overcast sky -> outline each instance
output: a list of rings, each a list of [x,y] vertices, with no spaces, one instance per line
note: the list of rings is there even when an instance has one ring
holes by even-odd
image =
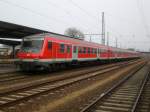
[[[119,39],[118,40],[118,46],[122,48],[134,48],[142,50],[149,50],[150,48],[150,11],[150,0],[0,0],[0,20],[10,22],[27,26],[41,29],[63,34],[65,30],[69,27],[75,27],[81,30],[84,34],[91,33],[101,33],[101,12],[105,11],[106,32],[109,32],[110,45],[115,47],[115,38]],[[97,36],[91,38],[93,42],[101,42],[101,37]],[[85,40],[89,40],[88,36]]]

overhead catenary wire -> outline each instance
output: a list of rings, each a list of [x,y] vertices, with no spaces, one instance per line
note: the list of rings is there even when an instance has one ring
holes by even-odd
[[[69,10],[67,10],[60,5],[56,4],[55,3],[49,0],[45,2],[48,2],[50,5],[57,7],[57,8],[61,9],[61,11],[63,10],[67,15],[72,18],[70,19],[72,21],[73,20],[74,22],[80,22],[81,20],[77,16],[76,17],[72,15],[72,13]],[[90,29],[92,28],[92,29],[96,29],[95,26],[92,25],[92,26],[88,24],[86,24],[82,22],[82,24],[85,24],[81,26],[84,26],[84,28],[83,29],[85,29],[86,26],[86,31],[88,31],[89,32]],[[91,26],[91,27],[90,26]],[[89,27],[90,27],[90,28]]]
[[[133,20],[128,19],[117,15],[118,16],[114,18],[118,20],[120,20],[123,24],[122,20],[123,21],[129,24],[130,25],[134,25],[132,24],[139,26],[138,23],[137,23]],[[114,15],[108,12],[105,12],[107,16],[109,16],[113,17]]]
[[[21,5],[19,5],[15,3],[11,2],[7,0],[1,0],[0,2],[2,2],[15,7],[20,8],[29,12],[35,15],[37,15],[43,18],[49,20],[47,22],[49,23],[50,18],[51,20],[61,24],[66,25],[68,26],[68,22],[65,22],[61,20],[51,16],[43,14],[39,12],[29,8],[25,7]]]
[[[29,12],[42,17],[48,20],[50,19],[56,22],[58,22],[65,25],[68,25],[68,22],[65,22],[57,18],[47,15],[41,13],[32,9],[22,6],[13,2],[11,2],[7,0],[1,0],[0,2],[2,2],[10,5],[13,6],[23,9]],[[83,13],[85,13],[90,17],[94,18],[96,21],[95,17],[96,19],[96,16],[91,16],[91,14],[90,14],[85,10],[79,6],[74,2],[71,0],[71,4],[72,3],[78,7],[79,8],[81,8],[79,9],[85,12]],[[70,12],[69,11],[67,12],[68,11],[64,11],[70,15]],[[85,30],[88,31],[88,29]],[[94,28],[96,27],[91,27]]]
[[[92,18],[97,21],[98,20],[94,18],[98,18],[87,11],[83,8],[81,7],[76,3],[72,0],[66,0],[68,1],[74,5],[76,7],[86,14],[88,16],[91,18]],[[109,26],[106,25],[108,28],[114,31],[115,31],[114,29],[109,27]],[[116,33],[117,33],[118,32],[116,32]]]
[[[95,18],[98,18],[96,16],[90,13],[86,10],[78,5],[77,3],[72,0],[66,0],[68,1],[72,4],[83,12],[88,16],[91,18],[93,18],[95,21]]]
[[[96,16],[89,12],[85,9],[79,5],[77,4],[79,3],[77,3],[72,0],[66,0],[69,2],[75,7],[77,8],[85,14],[90,18],[94,20],[94,21],[98,21],[99,17],[98,19],[98,16]],[[97,23],[95,27],[99,27],[97,25]],[[97,19],[96,20],[96,18],[97,18]]]
[[[10,5],[16,7],[20,8],[29,12],[35,15],[37,15],[45,19],[50,20],[51,18],[51,20],[56,22],[59,23],[63,24],[68,26],[68,22],[65,22],[57,18],[47,15],[41,13],[30,8],[25,7],[21,5],[17,4],[13,2],[11,2],[7,0],[1,0],[0,2],[2,2]],[[88,28],[90,27],[86,25],[86,27],[82,28],[87,32],[89,32],[89,29],[92,29],[90,28],[94,29],[95,27],[95,26]],[[65,11],[65,14],[66,12],[69,16],[70,15],[72,14],[68,11]],[[56,7],[56,4],[52,4],[55,5]],[[48,21],[47,21],[48,23],[50,22]]]
[[[65,22],[60,19],[54,17],[49,15],[46,15],[34,10],[35,9],[28,8],[23,6],[19,4],[17,4],[11,1],[5,0],[1,0],[0,2],[3,2],[9,4],[9,5],[17,7],[25,10],[30,12],[34,14],[42,17],[48,20],[51,20],[50,19],[58,23],[63,24],[68,26],[68,22]],[[83,12],[87,14],[85,15],[87,15],[91,18],[93,18],[93,20],[97,20],[95,15],[92,14],[82,7],[72,0],[66,0],[69,1],[75,5],[75,7],[77,7]],[[118,36],[118,35],[122,35],[117,31],[116,30],[116,29],[110,27],[110,26],[106,24],[107,27],[106,27],[109,31],[111,33]],[[72,15],[72,19],[73,18],[72,14],[68,11],[62,7],[60,7],[60,8],[64,10],[66,14],[70,15],[70,18]],[[88,32],[90,28],[91,30],[91,28],[94,29],[92,28],[97,29],[94,27],[88,28],[91,26],[89,25],[90,26],[86,25],[82,25],[87,27],[83,28],[84,29]],[[57,7],[59,7],[58,5],[59,4],[55,4],[54,3],[52,4],[56,6],[57,5]],[[77,19],[79,18],[74,18]],[[46,21],[48,22],[50,21]]]
[[[15,3],[11,2],[7,0],[0,0],[0,2],[2,2],[10,5],[13,6],[23,9],[34,14],[42,17],[49,20],[50,19],[54,21],[58,22],[62,24],[68,24],[63,21],[59,20],[56,18],[49,16],[46,15],[32,9],[19,5]]]
[[[93,18],[93,16],[90,16],[91,14],[88,13],[86,10],[81,7],[77,3],[73,2],[73,0],[67,0],[73,3],[72,4],[84,12],[83,12],[86,13],[88,16]],[[112,31],[112,33],[116,33],[115,35],[117,35],[118,36],[118,34],[120,35],[120,33],[117,33],[118,31],[117,32],[114,29],[107,25],[106,25],[107,26],[107,29],[111,30],[109,32]],[[144,25],[145,29],[148,33],[150,32],[148,32],[148,27],[147,27],[147,24]],[[129,21],[126,22],[130,23]],[[144,13],[143,14],[144,14]],[[122,34],[121,34],[122,35]]]
[[[142,22],[145,29],[146,35],[149,35],[150,33],[146,20],[146,18],[143,10],[143,6],[140,0],[136,0],[137,2],[137,7],[139,11],[139,13],[141,16]]]

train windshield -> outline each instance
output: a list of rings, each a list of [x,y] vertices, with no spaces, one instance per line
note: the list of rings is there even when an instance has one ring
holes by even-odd
[[[34,40],[28,39],[30,40],[26,39],[25,39],[22,44],[22,46],[21,50],[24,52],[31,52],[36,53],[40,52],[41,48],[42,50],[43,40]]]

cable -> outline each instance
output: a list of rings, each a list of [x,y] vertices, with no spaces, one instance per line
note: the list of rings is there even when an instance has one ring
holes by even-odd
[[[131,25],[134,23],[136,24],[136,25],[140,26],[136,23],[135,22],[135,21],[130,20],[119,16],[118,15],[117,19],[121,21],[122,21],[122,20]],[[110,16],[115,16],[107,12],[105,12],[106,14]],[[117,18],[115,18],[115,19],[116,19]]]
[[[52,2],[48,0],[47,2],[52,6],[54,6],[62,10],[68,15],[69,15],[69,17],[73,18],[70,20],[73,20],[74,22],[79,21],[80,21],[80,19],[76,17],[75,17],[70,13],[71,12],[65,9],[61,6]],[[84,25],[84,26],[88,27],[86,28],[87,32],[90,28],[91,30],[91,26],[89,29],[89,25],[85,24]],[[92,27],[93,28],[96,28],[94,27],[96,26]],[[83,22],[81,23],[83,24]],[[76,21],[74,21],[74,20],[75,20]],[[84,27],[84,29],[85,29],[85,28]],[[87,30],[87,28],[88,28],[88,29]]]
[[[94,19],[96,18],[98,18],[87,11],[83,8],[81,7],[76,3],[72,0],[68,0],[71,4],[72,2],[72,4],[83,12],[90,17]]]
[[[32,13],[42,17],[48,20],[50,19],[54,21],[58,22],[62,24],[68,25],[69,24],[65,22],[57,19],[58,18],[51,17],[44,14],[40,13],[36,11],[22,6],[11,2],[6,0],[1,0],[0,2],[2,2],[10,5],[13,6],[24,9],[25,10]],[[70,13],[66,11],[65,12],[70,15]],[[88,33],[88,30],[91,28],[85,30],[87,31]],[[57,6],[54,4],[53,4],[53,5]],[[84,27],[84,29],[85,29],[85,28]]]
[[[149,33],[150,35],[148,26],[146,22],[146,21],[145,17],[146,19],[143,9],[143,5],[140,5],[140,1],[139,0],[135,0],[137,1],[137,5],[139,12],[140,13],[143,24],[144,27],[147,34],[148,35]]]
[[[74,5],[76,7],[86,14],[88,16],[93,19],[97,21],[95,18],[97,18],[91,14],[81,7],[76,3],[72,1],[74,0],[67,0]]]
[[[2,2],[10,5],[13,6],[23,9],[34,14],[42,17],[48,20],[50,19],[54,21],[58,22],[62,24],[62,23],[66,25],[68,25],[68,23],[66,23],[63,21],[56,19],[56,18],[45,15],[33,10],[22,6],[11,2],[6,0],[0,0],[0,2]]]
[[[84,8],[81,7],[76,3],[73,0],[66,0],[69,1],[71,4],[74,5],[74,7],[76,7],[81,10],[82,12],[84,12],[86,15],[95,20],[98,21],[96,18],[98,17],[88,12],[88,11],[85,10]],[[98,27],[98,26],[95,26]],[[96,25],[97,25],[97,24]]]

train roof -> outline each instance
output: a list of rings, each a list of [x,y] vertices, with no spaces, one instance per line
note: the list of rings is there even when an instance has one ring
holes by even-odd
[[[42,38],[49,37],[53,38],[54,41],[58,41],[61,42],[60,40],[62,40],[62,42],[78,44],[80,44],[82,46],[87,45],[95,47],[93,46],[97,47],[99,46],[103,47],[107,47],[105,46],[104,45],[91,42],[86,41],[81,39],[75,38],[69,36],[58,34],[44,33],[41,34],[38,34],[25,37],[26,38],[30,37],[37,38]]]
[[[118,48],[104,45],[92,42],[90,42],[76,38],[75,38],[68,36],[60,34],[58,34],[52,33],[54,34],[50,33],[44,33],[40,34],[37,34],[29,36],[26,37],[41,38],[49,37],[53,38],[54,41],[59,41],[59,43],[61,39],[62,40],[64,41],[62,42],[71,43],[77,44],[82,46],[86,45],[87,47],[87,44],[90,48],[90,46],[95,47],[99,47],[103,49],[108,49],[108,47],[111,51],[112,50],[120,52],[127,52],[131,53],[129,52],[134,53],[138,53],[135,51],[133,51],[125,49]]]

